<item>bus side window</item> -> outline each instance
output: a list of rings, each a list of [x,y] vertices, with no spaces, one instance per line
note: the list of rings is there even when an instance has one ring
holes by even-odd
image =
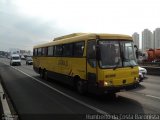
[[[36,56],[37,56],[37,51],[36,47],[33,51],[33,55]]]
[[[35,56],[35,49],[33,49],[33,56]]]
[[[46,56],[47,54],[47,47],[43,47],[45,48],[42,48],[42,56]]]
[[[41,56],[42,54],[42,48],[38,48],[38,56]]]
[[[84,42],[85,41],[81,42],[74,43],[73,50],[73,56],[76,57],[82,57],[83,56],[84,48]]]
[[[61,55],[62,57],[62,45],[56,45],[54,49],[54,56],[60,57]]]
[[[90,40],[89,42],[88,40],[87,47],[87,60],[89,64],[93,67],[96,67],[96,41],[94,40]]]
[[[48,49],[47,57],[48,56],[53,56],[53,46],[49,46]]]
[[[35,56],[39,55],[38,54],[38,49],[35,49]]]
[[[63,47],[63,55],[61,56],[68,57],[72,57],[73,53],[72,55],[73,51],[73,44],[64,44]]]

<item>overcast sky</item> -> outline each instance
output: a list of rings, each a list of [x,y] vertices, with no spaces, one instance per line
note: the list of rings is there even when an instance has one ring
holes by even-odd
[[[160,26],[160,4],[159,0],[0,0],[0,50],[7,50],[10,48],[18,48],[26,50],[32,50],[33,45],[50,41],[55,37],[67,34],[78,32],[85,32],[112,33],[127,34],[131,35],[135,32],[141,33],[146,27],[152,31],[156,28]]]

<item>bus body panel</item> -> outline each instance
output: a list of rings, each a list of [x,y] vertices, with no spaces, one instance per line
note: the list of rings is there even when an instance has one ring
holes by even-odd
[[[74,58],[62,57],[61,62],[62,60],[61,69],[62,69],[61,74],[67,75],[72,77],[76,76],[76,75],[80,77],[81,79],[86,80],[86,58]]]
[[[115,70],[112,69],[102,70],[99,69],[98,76],[98,80],[103,80],[112,86],[119,86],[135,83],[135,81],[136,83],[135,78],[138,78],[138,67],[130,68],[131,67],[127,67],[125,68],[118,68]]]
[[[48,71],[52,71],[53,72],[62,74],[73,77],[74,76],[78,75],[81,78],[85,80],[86,80],[86,58],[73,58],[61,57],[63,58],[57,57],[34,57],[33,59],[34,63],[34,67],[44,69],[48,68],[47,69]],[[39,64],[36,64],[37,63]]]

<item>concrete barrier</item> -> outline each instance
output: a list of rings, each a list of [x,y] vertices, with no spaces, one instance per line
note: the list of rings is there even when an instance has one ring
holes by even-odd
[[[149,75],[159,75],[160,77],[160,67],[154,67],[148,66],[144,66],[142,67],[146,68],[148,76]]]

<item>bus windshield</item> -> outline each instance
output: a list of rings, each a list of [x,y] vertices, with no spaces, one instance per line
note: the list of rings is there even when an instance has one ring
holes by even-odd
[[[101,68],[111,68],[124,67],[128,67],[128,66],[132,67],[137,65],[137,64],[134,51],[133,47],[133,43],[130,41],[112,41],[100,40],[99,42],[99,46],[100,52],[99,50],[100,54],[99,52],[100,56],[100,59],[99,64]]]
[[[127,66],[125,67],[132,66],[130,67],[135,66],[137,65],[137,63],[136,58],[133,46],[133,43],[131,42],[125,41],[120,43],[121,47],[121,51],[122,55],[123,66]]]

